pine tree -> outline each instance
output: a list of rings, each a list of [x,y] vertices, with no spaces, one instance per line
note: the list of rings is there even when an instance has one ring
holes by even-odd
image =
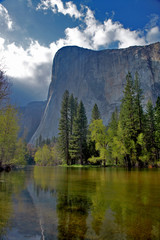
[[[156,151],[155,134],[155,129],[156,131],[155,122],[155,113],[153,105],[151,101],[152,100],[149,100],[146,107],[145,122],[145,139],[147,151],[148,151],[150,160],[154,161],[156,157]]]
[[[140,85],[138,73],[135,74],[135,80],[133,81],[131,74],[132,73],[128,73],[126,77],[126,85],[124,91],[124,96],[122,100],[121,108],[120,113],[120,125],[121,133],[123,130],[123,136],[124,140],[125,148],[127,151],[125,158],[126,164],[130,167],[136,163],[137,160],[140,166],[142,163],[139,157],[141,154],[141,147],[137,140],[140,133],[141,134],[143,130],[143,118],[144,120],[143,114],[142,103],[141,103],[143,98],[142,91],[140,87]]]
[[[111,160],[113,160],[115,156],[116,164],[118,163],[118,159],[117,154],[116,156],[114,152],[115,148],[115,142],[114,140],[117,135],[118,127],[119,117],[118,110],[117,107],[113,113],[112,112],[111,120],[109,124],[107,132],[108,138],[108,149],[109,155]]]
[[[78,160],[80,160],[81,164],[83,164],[85,159],[85,151],[87,147],[86,141],[87,133],[87,119],[85,109],[82,101],[81,101],[78,107],[77,111],[77,115],[74,120],[73,127],[73,134],[70,141],[70,153],[72,161],[75,162]]]
[[[95,120],[97,120],[101,118],[99,109],[98,108],[97,104],[95,104],[92,110],[91,121],[91,122]]]
[[[100,151],[96,150],[95,141],[91,140],[91,133],[92,132],[88,131],[87,140],[88,157],[89,158],[93,157],[91,156],[97,157],[99,156],[99,152]],[[92,110],[91,121],[90,125],[92,122],[93,124],[93,121],[101,119],[101,115],[99,110],[97,104],[95,104]]]
[[[155,111],[155,137],[157,152],[157,159],[159,159],[160,145],[160,97],[158,97],[156,102]]]
[[[75,99],[72,93],[71,96],[69,98],[69,114],[68,112],[69,116],[69,128],[70,136],[72,135],[73,131],[73,122],[75,117],[77,113],[77,110],[78,102],[76,97]]]
[[[135,132],[135,128],[134,109],[134,88],[132,76],[129,72],[126,77],[126,85],[124,91],[124,96],[122,100],[121,108],[120,113],[120,126],[123,131],[123,135],[124,139],[125,147],[128,151],[128,154],[126,154],[125,158],[126,164],[127,162],[128,167],[131,167],[133,163],[132,161],[134,152],[133,145],[133,144],[136,139]]]
[[[135,96],[134,103],[135,107],[134,105],[135,117],[135,126],[137,134],[138,137],[138,134],[142,133],[143,129],[143,123],[144,119],[143,112],[142,102],[143,98],[143,93],[140,85],[139,76],[137,72],[135,74],[134,86]]]
[[[142,152],[142,147],[137,140],[139,135],[143,133],[144,123],[144,116],[142,104],[143,97],[143,93],[141,88],[140,85],[139,76],[137,72],[135,73],[134,86],[134,92],[135,90],[134,97],[134,116],[135,122],[134,120],[135,128],[135,135],[136,141],[135,139],[136,156],[136,160],[141,167],[143,164],[139,157],[141,156]]]
[[[118,123],[119,119],[119,115],[117,107],[116,107],[114,112],[112,113],[111,120],[109,124],[109,127],[112,131],[113,136],[116,136],[117,135]]]
[[[59,123],[59,136],[58,140],[59,144],[59,148],[63,159],[65,163],[67,163],[68,166],[70,164],[69,147],[69,136],[70,128],[69,111],[69,94],[68,90],[66,90],[63,95],[62,99],[61,108],[61,115]]]

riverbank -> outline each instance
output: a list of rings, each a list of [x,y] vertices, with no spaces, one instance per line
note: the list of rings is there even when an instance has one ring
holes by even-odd
[[[59,167],[70,168],[106,168],[110,167],[115,168],[113,167],[118,168],[127,168],[127,166],[122,165],[118,165],[106,164],[105,166],[103,165],[94,165],[86,164],[88,165],[75,164],[71,165],[63,164],[62,165],[58,165]],[[132,166],[133,170],[135,168],[141,168],[148,169],[146,168],[150,169],[155,168],[160,168],[160,162],[155,163],[157,164],[148,164],[148,167],[147,165],[142,167],[137,166],[139,165]]]

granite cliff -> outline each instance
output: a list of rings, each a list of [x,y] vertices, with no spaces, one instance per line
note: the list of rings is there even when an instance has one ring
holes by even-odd
[[[73,46],[69,47],[64,47],[57,52],[53,61],[52,78],[49,90],[47,102],[42,119],[36,131],[29,142],[34,143],[41,133],[43,138],[50,138],[57,135],[58,131],[58,122],[60,115],[61,98],[65,90],[67,89],[77,97],[83,100],[89,120],[90,119],[92,108],[96,102],[98,106],[105,124],[107,124],[114,109],[120,106],[121,100],[126,79],[126,74],[130,71],[134,75],[136,71],[138,71],[144,95],[144,105],[150,97],[155,102],[158,95],[160,95],[160,42],[146,46],[140,46],[130,47],[126,49],[120,49],[96,51],[81,48]]]
[[[46,102],[40,101],[30,102],[27,106],[23,107],[21,107],[18,109],[19,115],[20,123],[21,129],[20,127],[19,137],[23,137],[28,142],[31,138],[37,129],[39,125],[45,108]]]

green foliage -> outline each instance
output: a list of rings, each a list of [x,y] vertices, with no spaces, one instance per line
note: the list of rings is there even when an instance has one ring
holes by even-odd
[[[89,129],[91,133],[91,140],[94,141],[95,141],[96,146],[96,150],[99,150],[100,154],[100,158],[98,158],[98,160],[101,159],[101,162],[102,160],[105,166],[107,158],[108,153],[107,149],[108,141],[107,136],[107,132],[106,128],[103,124],[103,122],[100,118],[99,120],[95,120],[90,124]],[[93,159],[96,159],[94,156]]]
[[[159,156],[160,146],[160,97],[158,97],[156,102],[155,111],[155,141],[157,149],[157,158],[160,158]]]
[[[87,146],[88,152],[87,152],[89,160],[89,162],[92,162],[92,159],[94,157],[98,158],[98,156],[99,158],[99,152],[100,151],[96,150],[95,141],[93,141],[91,140],[90,131],[88,131],[87,138]],[[97,104],[95,104],[92,110],[91,121],[92,123],[95,120],[101,119],[100,111],[99,110]],[[97,158],[97,162],[99,162],[99,161]],[[95,161],[95,160],[93,161],[94,163]]]
[[[155,161],[156,155],[156,145],[155,138],[156,134],[155,117],[155,111],[152,103],[151,100],[149,100],[146,107],[145,120],[145,131],[144,129],[145,138],[146,148],[149,156],[149,160],[154,161]]]
[[[142,162],[146,164],[148,164],[150,157],[150,155],[148,151],[147,151],[145,138],[144,133],[140,133],[137,139],[138,144],[141,146],[141,155],[139,157]]]
[[[73,133],[73,126],[74,118],[75,118],[77,114],[78,102],[77,98],[74,98],[73,94],[71,94],[71,96],[69,98],[69,114],[68,112],[69,118],[69,131],[70,137]]]
[[[66,90],[63,95],[61,106],[61,115],[59,123],[59,138],[58,136],[59,147],[61,154],[62,157],[65,162],[69,165],[70,158],[69,153],[69,136],[70,128],[69,111],[69,92]]]
[[[44,145],[43,148],[39,148],[35,154],[35,161],[37,165],[44,165],[42,166],[50,165],[51,159],[51,152],[48,146],[46,145]]]
[[[89,127],[89,131],[87,133],[87,120],[85,110],[82,102],[78,105],[77,99],[74,99],[73,95],[69,96],[68,90],[65,92],[62,101],[61,117],[59,125],[59,130],[60,152],[63,153],[64,164],[74,164],[87,162],[87,157],[90,163],[95,164],[119,164],[131,167],[136,165],[143,166],[156,163],[160,158],[160,97],[158,97],[155,108],[153,106],[151,101],[148,102],[145,113],[143,110],[142,104],[143,96],[140,84],[138,73],[136,72],[133,80],[131,73],[129,71],[126,77],[126,83],[119,114],[117,109],[112,113],[111,120],[108,126],[104,126],[102,121],[100,118],[100,113],[97,104],[94,105],[92,113],[91,123]]]
[[[117,163],[124,164],[130,167],[138,163],[139,166],[147,165],[151,162],[155,162],[159,155],[158,144],[160,140],[159,135],[159,125],[158,127],[160,110],[159,103],[160,105],[160,100],[157,100],[156,106],[155,110],[151,101],[148,102],[146,108],[146,113],[143,112],[142,103],[143,98],[142,91],[140,87],[139,78],[137,72],[135,75],[135,79],[133,80],[131,75],[129,72],[126,78],[126,85],[124,91],[124,95],[121,105],[119,119],[116,113],[112,114],[111,122],[109,124],[108,131],[107,131],[109,143],[108,144],[109,153],[110,153],[109,157],[113,163]]]
[[[97,104],[95,104],[92,110],[91,121],[91,122],[95,120],[101,119],[100,112],[98,108]]]
[[[116,108],[114,112],[112,113],[111,120],[109,124],[107,132],[108,138],[108,157],[111,163],[112,162],[114,165],[114,160],[116,161],[116,165],[118,160],[117,152],[116,154],[118,146],[117,145],[117,140],[118,142],[117,136],[118,126],[119,116],[117,108]]]
[[[54,147],[50,147],[45,144],[42,148],[39,147],[35,154],[34,158],[36,165],[43,166],[51,166],[59,164],[59,158],[56,144]]]
[[[142,106],[143,94],[140,84],[139,77],[138,73],[136,72],[135,76],[134,85],[134,95],[135,93],[134,100],[134,106],[135,104],[134,109],[135,120],[136,132],[137,137],[138,135],[138,134],[142,132],[143,128],[144,117],[143,110]]]
[[[10,105],[9,105],[2,109],[1,108],[0,115],[0,162],[2,162],[4,164],[9,164],[14,157],[15,149],[16,151],[17,136],[19,128],[18,124],[17,113],[15,109]]]
[[[134,166],[137,160],[141,165],[141,162],[139,157],[141,153],[141,148],[139,144],[137,143],[137,139],[138,135],[142,132],[143,126],[143,113],[142,106],[141,102],[143,98],[138,77],[138,75],[136,72],[135,79],[136,80],[133,80],[131,75],[129,72],[126,77],[126,85],[124,91],[124,98],[123,96],[120,112],[120,116],[119,123],[121,128],[123,132],[122,136],[126,151],[125,161],[129,167]]]
[[[20,166],[25,165],[27,164],[25,157],[26,155],[26,146],[22,139],[19,139],[17,143],[16,142],[16,147],[14,155],[14,157],[11,161],[12,164],[15,165],[22,165]]]
[[[82,100],[79,105],[78,102],[77,98],[74,98],[73,94],[69,95],[69,92],[66,90],[64,93],[62,100],[61,107],[61,115],[59,123],[59,128],[58,147],[59,151],[63,160],[63,164],[68,164],[66,165],[74,164],[79,161],[80,161],[82,165],[86,159],[86,156],[85,151],[87,151],[86,137],[87,135],[87,119],[85,109]]]
[[[7,102],[9,102],[9,84],[3,72],[3,71],[0,70],[0,164],[5,165],[5,164],[14,165],[24,165],[25,163],[25,149],[22,140],[17,141],[18,134],[19,128],[18,122],[17,111],[14,106],[13,106]]]
[[[71,137],[70,142],[69,150],[72,161],[72,163],[74,163],[78,161],[80,161],[81,164],[83,164],[85,159],[85,154],[87,146],[86,137],[87,139],[87,119],[85,109],[82,101],[81,101],[78,107],[77,111],[77,115],[74,119],[73,124],[73,133]]]

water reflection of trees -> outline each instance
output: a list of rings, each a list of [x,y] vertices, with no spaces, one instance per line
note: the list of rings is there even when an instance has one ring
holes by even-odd
[[[9,226],[9,220],[11,216],[12,212],[11,194],[11,193],[8,188],[6,184],[6,183],[1,180],[0,183],[0,239],[3,239],[3,237],[6,233],[7,226],[8,228]]]
[[[159,198],[159,194],[157,197],[157,188],[160,178],[156,172],[150,173],[146,171],[132,171],[130,172],[118,169],[104,169],[80,170],[66,169],[60,170],[56,169],[45,170],[42,167],[41,170],[35,170],[34,175],[37,192],[43,191],[45,192],[49,191],[52,196],[56,198],[56,210],[58,222],[58,231],[57,235],[59,240],[64,239],[100,239],[111,240],[118,239],[133,240],[160,239]]]
[[[101,177],[104,178],[104,181],[100,181],[101,185],[97,185],[96,194],[92,198],[93,203],[92,220],[92,227],[97,235],[102,239],[126,239],[131,240],[160,239],[160,230],[159,205],[157,199],[155,199],[157,195],[154,191],[154,180],[155,182],[155,186],[158,186],[158,182],[157,175],[150,175],[145,173],[135,172],[123,172],[117,171],[117,173],[113,172],[109,173],[109,172],[104,176]],[[114,176],[111,175],[114,173]]]
[[[24,171],[22,171],[18,173],[17,172],[7,173],[1,173],[0,176],[0,239],[4,239],[3,238],[7,233],[7,229],[12,226],[11,225],[10,221],[11,217],[13,214],[13,204],[12,200],[13,194],[18,194],[24,187],[24,182],[25,180],[24,175]]]
[[[58,217],[57,230],[58,230],[57,237],[59,239],[85,239],[85,235],[87,230],[86,220],[88,215],[88,211],[91,205],[91,201],[87,194],[87,187],[85,192],[75,187],[74,177],[69,169],[61,169],[57,170],[52,168],[52,170],[48,169],[40,168],[35,168],[34,173],[35,184],[36,188],[37,196],[40,196],[40,191],[46,192],[47,190],[56,198],[57,206],[56,204],[57,219]],[[54,222],[54,218],[55,218],[53,209],[52,208],[53,214],[52,219],[49,223]],[[52,234],[51,232],[47,234],[47,240]],[[76,195],[78,191],[81,195]],[[79,174],[80,179],[78,180],[82,180]],[[44,218],[42,222],[45,222]],[[46,225],[45,228],[46,230]]]
[[[87,226],[86,221],[88,214],[88,210],[90,207],[91,203],[89,199],[80,196],[66,195],[59,193],[58,196],[57,212],[58,218],[58,238],[59,240],[74,239],[82,239],[80,240],[86,239],[85,237],[87,230]]]

